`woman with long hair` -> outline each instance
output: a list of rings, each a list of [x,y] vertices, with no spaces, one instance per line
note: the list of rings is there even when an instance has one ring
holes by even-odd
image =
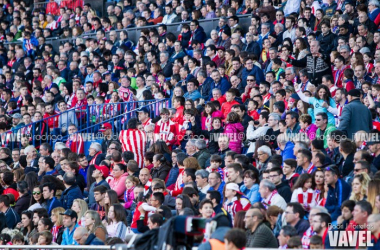
[[[153,152],[156,154],[163,154],[167,161],[171,163],[171,152],[169,148],[165,142],[161,140],[158,140],[150,147],[148,151]]]
[[[118,197],[117,193],[113,190],[107,190],[105,194],[104,200],[104,204],[106,217],[106,219],[111,205],[112,204],[119,203]]]
[[[32,211],[37,208],[46,208],[46,202],[42,194],[42,188],[39,186],[35,186],[32,191],[32,195],[30,203],[30,206],[28,210]]]
[[[292,193],[291,202],[295,202],[300,203],[306,212],[310,211],[311,208],[315,206],[315,203],[313,198],[314,194],[314,190],[312,188],[313,178],[312,180],[312,175],[308,174],[309,173],[304,173],[299,176],[297,180],[292,189]]]
[[[368,185],[367,197],[367,201],[370,203],[371,203],[373,210],[373,214],[376,214],[380,212],[376,204],[377,203],[380,201],[378,197],[380,193],[380,179],[373,179],[375,180],[371,180]]]
[[[246,211],[242,210],[240,211],[239,211],[235,214],[234,219],[234,228],[239,228],[243,230],[246,230],[245,225],[245,221],[244,221],[246,213]]]
[[[298,60],[300,60],[305,57],[309,53],[306,42],[303,38],[297,38],[295,42],[294,53],[294,57]]]
[[[63,217],[62,215],[65,211],[65,209],[61,207],[57,207],[52,210],[50,219],[54,225],[53,226],[51,232],[53,236],[53,242],[56,242],[57,244],[61,244],[62,240],[62,236],[65,229],[65,228],[63,225]]]
[[[315,172],[313,174],[313,187],[312,187],[314,190],[314,200],[316,205],[319,206],[324,206],[326,201],[325,193],[325,189],[324,172],[322,168],[317,168]]]
[[[33,218],[33,212],[31,211],[26,210],[21,213],[21,222],[19,222],[16,226],[16,228],[17,230],[18,228],[25,238],[28,238],[29,234],[30,234],[34,227]]]
[[[352,182],[352,190],[351,195],[349,199],[354,201],[356,202],[364,200],[368,199],[367,198],[367,194],[369,182],[371,181],[371,179],[367,173],[363,172],[364,173],[360,173],[356,174]]]
[[[108,222],[106,228],[108,233],[108,237],[118,237],[122,239],[124,239],[126,235],[127,231],[127,224],[125,210],[123,206],[121,204],[115,203],[110,206],[108,213]]]
[[[88,210],[85,214],[85,221],[84,226],[88,229],[90,233],[94,233],[93,234],[104,242],[106,240],[107,236],[107,231],[103,224],[99,215],[96,211],[90,210]]]
[[[312,28],[314,32],[317,31],[321,31],[321,23],[323,19],[324,15],[324,13],[322,9],[317,9],[315,13],[315,18],[316,16],[315,20],[314,27],[310,27]]]
[[[326,113],[328,117],[328,123],[332,125],[335,125],[335,119],[334,114],[328,111],[328,107],[324,107],[323,104],[326,103],[329,107],[336,108],[336,104],[335,100],[331,97],[331,94],[329,88],[325,85],[322,84],[317,87],[315,97],[307,97],[301,90],[297,84],[294,86],[296,87],[297,93],[301,99],[301,100],[314,106],[314,119],[316,114],[321,113]]]
[[[185,194],[181,195],[183,194],[176,196],[176,203],[175,208],[177,212],[177,216],[179,214],[181,210],[185,208],[189,208],[193,210],[195,214],[198,214],[195,209],[188,195]]]
[[[153,158],[153,167],[151,170],[151,175],[152,179],[157,178],[158,178],[165,181],[166,178],[171,168],[170,164],[169,164],[163,154],[155,154]]]
[[[77,221],[80,226],[84,226],[85,224],[85,218],[84,216],[88,209],[88,206],[86,202],[82,199],[75,199],[73,202],[71,209],[77,213],[78,217]]]
[[[220,117],[213,117],[211,120],[211,127],[207,127],[207,124],[206,127],[208,129],[202,130],[202,134],[205,138],[209,140],[208,145],[208,147],[210,154],[214,154],[218,153],[219,149],[219,145],[217,141],[217,140],[214,139],[219,137],[217,137],[220,133],[221,135],[224,131],[224,129],[222,125],[222,118]]]
[[[351,57],[350,60],[351,68],[354,70],[356,66],[361,65],[363,65],[363,68],[365,68],[365,65],[362,53],[358,52],[354,52]]]
[[[218,117],[222,118],[223,115],[222,115],[221,111],[216,109],[214,103],[212,102],[208,102],[205,106],[204,110],[201,114],[201,126],[202,130],[211,129],[212,129],[211,124],[213,116],[214,117]]]

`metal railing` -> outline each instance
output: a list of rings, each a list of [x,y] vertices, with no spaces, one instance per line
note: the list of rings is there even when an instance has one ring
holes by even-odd
[[[77,134],[82,134],[85,141],[94,141],[102,139],[102,133],[98,131],[104,123],[111,123],[113,134],[119,134],[120,131],[126,128],[127,121],[133,117],[137,117],[137,111],[144,107],[150,111],[150,118],[158,117],[161,109],[170,107],[171,103],[171,99],[164,99],[162,100],[157,100],[113,103],[85,105],[70,109],[60,113],[50,116],[38,121],[12,129],[0,135],[2,138],[5,134],[6,147],[11,149],[24,147],[22,139],[25,137],[29,140],[29,144],[33,145],[38,148],[41,144],[46,142],[52,145],[58,141],[64,141],[68,139],[68,129],[69,125],[74,124],[78,127]],[[59,118],[62,121],[59,123]]]

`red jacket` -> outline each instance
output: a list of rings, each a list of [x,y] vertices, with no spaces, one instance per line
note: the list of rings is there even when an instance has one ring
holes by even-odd
[[[47,119],[47,123],[49,128],[51,129],[54,128],[58,128],[59,118],[60,117],[56,114],[58,114],[55,110],[53,115],[51,115],[47,113],[44,114],[43,119],[44,119],[48,118],[50,119]],[[51,118],[49,118],[50,116]],[[53,116],[55,117],[52,117]]]
[[[182,125],[184,120],[183,116],[184,108],[185,107],[181,106],[179,108],[178,107],[174,116],[174,118],[172,118],[172,121],[178,123],[180,125]]]
[[[55,16],[58,16],[60,13],[60,9],[57,3],[53,1],[54,2],[49,2],[46,7],[46,14],[50,14],[49,13]]]
[[[226,120],[228,113],[230,113],[233,105],[239,104],[240,103],[234,100],[230,102],[227,102],[223,103],[222,108],[221,106],[221,110],[223,115],[224,120]]]

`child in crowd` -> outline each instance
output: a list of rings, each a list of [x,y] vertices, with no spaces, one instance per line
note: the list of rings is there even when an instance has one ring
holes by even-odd
[[[294,185],[292,191],[293,191],[292,195],[291,202],[297,202],[301,204],[306,212],[310,211],[310,207],[314,207],[315,203],[313,198],[314,192],[312,188],[311,190],[312,184],[312,177],[310,174],[304,173],[299,176],[297,181]]]
[[[228,183],[225,188],[224,193],[225,201],[223,205],[223,207],[231,216],[231,218],[234,218],[236,213],[239,211],[243,210],[243,207],[240,201],[241,195],[242,197],[239,187],[236,183]]]
[[[206,219],[210,219],[212,216],[214,212],[213,208],[213,204],[211,200],[206,199],[202,201],[201,202],[199,205],[199,211],[202,218]]]
[[[242,140],[244,136],[243,131],[244,133],[244,128],[242,124],[240,123],[240,119],[239,115],[235,112],[229,112],[227,116],[226,122],[225,129],[224,133],[230,138],[229,148],[233,151],[239,154],[241,153],[242,147]]]
[[[323,244],[322,237],[318,235],[313,235],[310,239],[310,249],[324,249]]]
[[[51,233],[48,231],[44,231],[37,233],[39,234],[38,241],[37,245],[50,245],[52,242],[52,238],[53,238]]]
[[[25,240],[23,235],[19,233],[17,234],[14,236],[13,236],[12,240],[12,244],[15,245],[23,245],[25,244]]]
[[[222,181],[226,180],[225,179],[225,173],[223,168],[221,168],[222,163],[222,159],[220,155],[214,154],[212,156],[211,154],[210,163],[211,163],[210,166],[206,168],[207,171],[211,173],[214,172],[219,172],[222,178]]]
[[[133,203],[134,198],[134,194],[133,189],[134,191],[135,186],[139,184],[139,179],[136,177],[129,175],[126,179],[125,186],[126,184],[126,190],[124,194],[124,202],[125,200],[124,207],[125,209],[129,209],[130,208],[132,203]]]
[[[145,226],[147,224],[148,214],[150,212],[155,212],[156,210],[157,209],[153,207],[148,204],[146,195],[145,197],[143,192],[140,192],[138,195],[136,208],[135,208],[131,225],[131,230],[135,233],[139,233],[139,231],[137,229],[137,220],[141,219],[140,218],[140,217],[144,217],[144,222]],[[138,207],[142,206],[145,212],[145,214],[141,214],[141,213],[138,208],[140,208]]]
[[[247,114],[255,120],[258,120],[259,118],[259,113],[257,112],[258,108],[258,103],[252,99],[248,99],[247,101],[248,105],[247,110],[248,110]]]

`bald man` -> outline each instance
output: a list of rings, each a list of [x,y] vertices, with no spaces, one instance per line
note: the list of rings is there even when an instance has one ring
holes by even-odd
[[[261,211],[257,208],[252,208],[247,211],[244,220],[246,229],[247,241],[246,248],[278,248],[277,240],[270,228],[266,226],[263,222],[264,220],[264,216]]]
[[[98,238],[92,233],[91,233],[84,227],[78,227],[75,231],[73,237],[74,240],[80,245],[104,245],[104,242]]]

